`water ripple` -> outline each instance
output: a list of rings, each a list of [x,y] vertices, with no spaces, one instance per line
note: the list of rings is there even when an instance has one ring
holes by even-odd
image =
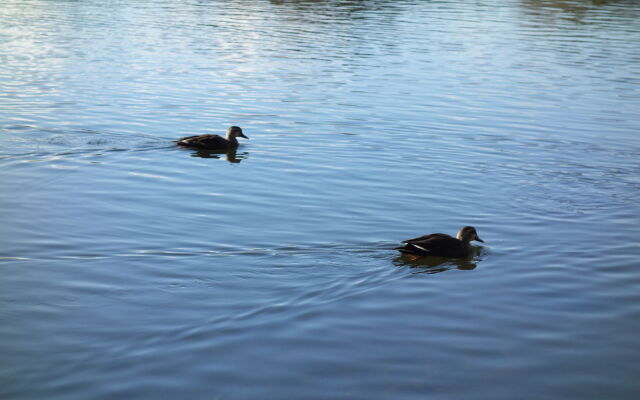
[[[18,399],[169,397],[208,398],[454,398],[503,399],[522,397],[636,399],[637,383],[639,313],[637,258],[640,127],[639,9],[635,0],[589,1],[521,0],[505,3],[367,0],[174,1],[132,2],[123,0],[68,2],[4,0],[0,12],[0,319],[0,354],[8,367],[0,370],[0,397]],[[399,239],[431,232],[453,233],[470,223],[487,242],[472,261],[400,257],[393,249]],[[222,133],[229,125],[240,125],[250,138],[234,153],[223,154],[176,148],[174,140],[191,134]]]

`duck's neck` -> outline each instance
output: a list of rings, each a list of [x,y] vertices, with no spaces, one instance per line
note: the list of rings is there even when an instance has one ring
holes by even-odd
[[[471,239],[471,235],[458,235],[458,237],[457,238],[466,244],[470,244]]]
[[[238,144],[237,138],[236,136],[231,134],[227,134],[226,136],[226,140],[232,145],[237,146]]]

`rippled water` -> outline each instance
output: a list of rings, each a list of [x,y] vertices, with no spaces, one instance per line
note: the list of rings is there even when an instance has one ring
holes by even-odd
[[[636,1],[508,1],[497,4],[458,1],[236,1],[158,0],[149,2],[5,0],[0,7],[0,395],[8,399],[100,399],[104,398],[275,399],[637,399],[640,394],[640,243],[640,113],[640,4]],[[401,259],[393,248],[400,240],[431,232],[455,233],[462,225],[474,225],[486,243],[473,260]],[[221,133],[231,124],[240,125],[248,136],[236,154],[211,154],[176,148],[172,140],[199,133]]]

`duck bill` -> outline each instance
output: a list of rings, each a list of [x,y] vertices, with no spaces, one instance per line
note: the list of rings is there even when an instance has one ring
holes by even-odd
[[[476,235],[475,240],[479,242],[484,243],[484,241],[477,236]]]
[[[238,136],[240,137],[244,137],[242,138],[250,139],[242,133]]]

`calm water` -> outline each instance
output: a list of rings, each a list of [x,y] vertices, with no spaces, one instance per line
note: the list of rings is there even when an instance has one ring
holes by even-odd
[[[0,18],[0,397],[8,399],[635,399],[640,395],[640,5],[637,1],[590,1],[512,0],[496,4],[473,1],[217,1],[213,0],[97,1],[2,0]],[[393,249],[400,240],[431,232],[453,233],[464,225],[474,225],[486,243],[473,261],[403,260]],[[249,136],[235,155],[206,154],[175,147],[171,140],[199,133],[220,133],[235,123]]]

